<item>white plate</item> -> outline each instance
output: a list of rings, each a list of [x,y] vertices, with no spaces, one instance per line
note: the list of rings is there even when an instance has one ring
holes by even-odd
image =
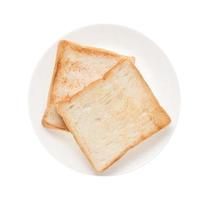
[[[179,113],[180,96],[178,83],[176,75],[167,57],[156,44],[137,31],[124,27],[116,25],[92,25],[74,31],[66,35],[61,39],[69,39],[79,43],[107,49],[126,55],[131,55],[136,57],[136,64],[138,68],[151,88],[161,104],[168,112],[172,120],[171,125],[153,136],[131,150],[127,154],[103,174],[106,175],[116,175],[131,171],[140,167],[154,158],[163,148],[168,142],[176,125]],[[71,134],[64,132],[52,131],[42,127],[41,120],[46,104],[49,86],[54,65],[56,50],[56,43],[46,51],[46,52],[40,60],[33,74],[29,94],[29,106],[31,121],[37,135],[42,143],[51,155],[59,161],[70,168],[83,173],[90,174],[95,174],[74,140]]]

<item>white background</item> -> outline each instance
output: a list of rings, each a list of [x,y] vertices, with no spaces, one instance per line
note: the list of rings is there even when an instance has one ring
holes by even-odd
[[[0,199],[4,200],[11,199],[51,199],[101,199],[140,199],[144,200],[157,199],[161,200],[181,198],[186,199],[208,199],[208,133],[207,128],[208,118],[207,114],[208,108],[208,15],[208,6],[206,0],[176,0],[116,1],[111,0],[99,1],[93,0],[39,1],[13,1],[9,0],[5,1],[0,0],[0,86],[1,96],[0,101],[1,105],[0,166]],[[77,173],[65,167],[48,154],[39,142],[37,137],[34,133],[29,119],[28,108],[28,91],[31,76],[39,59],[49,46],[66,33],[79,27],[97,23],[111,23],[124,25],[138,30],[156,42],[168,56],[178,75],[182,98],[180,119],[175,132],[170,142],[159,156],[151,162],[138,170],[121,176],[104,177],[90,176]]]

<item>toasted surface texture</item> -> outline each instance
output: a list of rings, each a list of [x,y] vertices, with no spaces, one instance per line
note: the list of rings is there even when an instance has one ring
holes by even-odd
[[[132,62],[128,59],[122,60],[109,71],[105,74],[103,78],[92,83],[83,90],[71,98],[70,100],[57,104],[57,108],[59,113],[63,118],[66,124],[72,131],[74,137],[82,150],[96,171],[101,172],[108,168],[126,152],[131,148],[156,132],[165,126],[170,122],[170,118],[163,108],[161,107],[141,75],[137,70]]]
[[[123,56],[117,54],[106,50],[90,47],[82,46],[72,42],[68,41],[60,41],[58,46],[55,66],[51,84],[48,99],[47,107],[42,120],[42,123],[45,127],[63,129],[67,129],[62,119],[58,114],[56,110],[56,104],[64,99],[69,98],[81,90],[85,87],[90,83],[100,78],[120,60]]]

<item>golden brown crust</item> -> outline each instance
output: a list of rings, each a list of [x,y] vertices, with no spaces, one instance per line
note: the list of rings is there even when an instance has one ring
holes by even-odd
[[[63,40],[61,40],[60,43],[61,43],[63,47],[67,47],[68,46],[72,49],[81,53],[92,55],[100,55],[114,57],[119,57],[122,56],[114,52],[100,48],[92,47],[85,45],[81,45],[77,43],[69,41]]]
[[[67,129],[66,125],[65,127],[59,127],[53,124],[48,123],[47,118],[48,113],[50,108],[50,106],[53,100],[52,93],[53,88],[55,80],[56,75],[59,67],[58,63],[63,53],[63,49],[65,45],[63,42],[61,42],[58,44],[56,58],[55,62],[55,66],[53,72],[52,78],[49,90],[47,104],[46,109],[43,116],[42,121],[42,125],[48,128],[52,128],[56,129],[67,130]]]
[[[56,105],[57,109],[62,103],[69,102],[71,102],[80,96],[81,94],[86,92],[87,91],[91,90],[91,88],[93,88],[96,84],[97,86],[97,83],[101,82],[107,79],[112,73],[115,68],[126,60],[132,61],[127,57],[122,57],[112,68],[103,75],[103,77],[95,81],[90,83],[89,85],[85,86],[82,90],[78,92],[74,95],[72,97],[68,97],[64,99]]]
[[[113,72],[119,65],[127,60],[131,63],[131,67],[135,72],[135,73],[139,80],[142,80],[143,85],[146,89],[146,91],[148,91],[150,96],[155,103],[160,107],[161,111],[162,112],[163,112],[167,115],[169,120],[171,120],[170,119],[167,113],[160,105],[158,101],[154,95],[152,91],[148,85],[139,71],[132,62],[132,60],[128,57],[125,57],[121,58],[117,64],[116,64],[108,71],[104,74],[102,78],[95,81],[91,83],[85,87],[80,91],[71,97],[68,97],[66,98],[62,101],[57,104],[57,106],[58,106],[63,103],[67,102],[71,102],[73,101],[81,95],[81,94],[86,92],[87,91],[91,90],[91,88],[92,88],[100,82],[101,82],[107,79],[112,75],[113,75]]]
[[[142,80],[143,85],[144,89],[145,87],[147,92],[148,90],[149,96],[149,98],[152,98],[152,100],[157,108],[157,112],[159,113],[163,113],[166,114],[162,117],[164,118],[163,123],[158,124],[160,123],[155,122],[159,128],[161,128],[165,125],[163,124],[170,123],[171,121],[171,120],[169,116],[166,111],[162,108],[159,102],[153,93],[151,89],[145,80],[142,75],[139,71],[134,65],[134,64],[130,63],[132,64],[130,65],[135,72],[136,76],[137,74],[138,79]],[[154,118],[153,121],[155,121]]]
[[[159,127],[153,131],[148,134],[149,135],[144,136],[142,135],[143,137],[138,139],[136,142],[130,145],[125,149],[116,157],[114,157],[116,158],[104,166],[99,172],[102,172],[106,170],[107,169],[117,161],[124,155],[132,148],[139,144],[154,134],[164,127],[168,125],[167,123],[165,126],[159,128]]]
[[[87,46],[83,46],[73,42],[64,40],[61,40],[58,45],[57,50],[55,65],[52,77],[51,84],[49,90],[48,99],[46,109],[43,116],[42,121],[42,125],[48,128],[60,129],[68,131],[67,130],[69,129],[65,126],[58,126],[54,124],[52,124],[47,120],[47,116],[51,114],[49,114],[50,109],[50,105],[54,104],[56,98],[54,93],[53,95],[54,84],[55,85],[56,83],[56,77],[61,67],[61,59],[63,58],[64,52],[66,48],[70,48],[81,53],[92,55],[99,55],[113,57],[118,57],[119,60],[122,56],[114,52],[106,50],[99,48],[91,47]],[[135,58],[134,57],[130,57],[130,59],[133,61],[131,62],[135,62]],[[72,97],[67,97],[70,98]]]
[[[148,138],[155,133],[166,126],[172,121],[164,109],[162,108],[149,87],[138,70],[134,65],[129,58],[123,58],[107,72],[104,74],[103,78],[100,79],[93,82],[87,86],[81,91],[79,92],[69,99],[65,99],[64,101],[57,104],[57,110],[58,112],[63,118],[67,127],[69,126],[76,141],[79,145],[83,153],[84,153],[94,169],[98,172],[102,172],[108,168],[123,156],[127,151],[143,141],[147,138]],[[76,128],[71,125],[70,120],[65,118],[61,108],[64,103],[73,101],[81,95],[81,94],[86,92],[90,90],[94,87],[100,82],[104,81],[113,75],[114,70],[118,67],[119,67],[121,63],[125,62],[126,60],[130,61],[131,65],[130,65],[135,72],[136,75],[139,81],[141,79],[144,85],[142,85],[148,89],[145,91],[148,91],[150,96],[154,102],[154,103],[157,108],[157,112],[159,113],[163,113],[163,118],[162,122],[159,123],[155,122],[156,126],[157,127],[146,135],[143,135],[134,143],[125,148],[122,152],[110,162],[105,165],[102,169],[97,169],[90,158],[90,156],[87,151],[85,151],[80,142],[78,137],[76,137]]]
[[[147,135],[144,136],[143,134],[141,138],[140,138],[134,143],[125,148],[122,152],[110,162],[106,164],[103,168],[98,170],[95,166],[93,162],[90,158],[90,156],[87,151],[85,151],[80,142],[78,137],[76,137],[76,134],[73,134],[77,131],[76,130],[71,124],[70,121],[63,117],[63,119],[67,127],[69,127],[72,132],[72,134],[74,138],[78,144],[81,150],[86,156],[86,157],[95,171],[100,172],[100,173],[103,172],[111,166],[117,161],[124,155],[132,148],[139,144],[157,132],[161,129],[168,125],[170,122],[170,118],[167,119],[166,123],[162,126],[158,127]],[[58,113],[62,116],[64,116],[64,115],[61,110],[59,106],[61,106],[60,103],[57,109]]]
[[[65,128],[58,126],[52,125],[49,123],[43,118],[41,122],[44,127],[52,129],[56,129],[66,131],[70,131],[66,128]]]

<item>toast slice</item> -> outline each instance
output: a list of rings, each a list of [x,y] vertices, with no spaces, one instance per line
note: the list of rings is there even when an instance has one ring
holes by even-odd
[[[66,98],[69,98],[81,90],[90,83],[100,78],[120,60],[124,56],[106,50],[90,47],[84,46],[74,43],[70,41],[60,41],[58,46],[56,60],[50,88],[48,98],[47,108],[46,109],[42,121],[43,126],[50,128],[55,128],[59,129],[68,130],[67,129],[62,119],[58,114],[56,110],[56,104]],[[133,56],[131,59],[135,62]]]
[[[57,104],[57,111],[62,117],[67,127],[71,129],[74,137],[81,149],[97,172],[102,172],[110,166],[130,149],[155,133],[170,123],[170,118],[164,109],[160,105],[145,81],[132,62],[128,59],[123,59],[105,74],[103,78],[92,83],[83,90],[68,100]]]

